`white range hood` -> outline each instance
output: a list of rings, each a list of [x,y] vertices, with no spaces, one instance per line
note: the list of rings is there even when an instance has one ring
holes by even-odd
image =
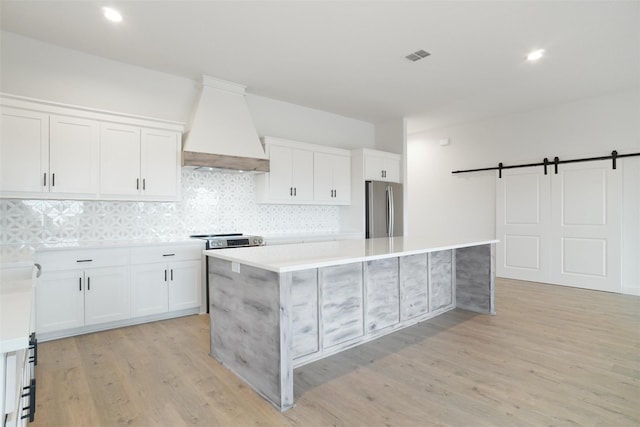
[[[254,126],[248,107],[245,101],[245,86],[206,76],[203,76],[201,95],[194,113],[190,129],[184,136],[182,162],[183,166],[198,167],[210,170],[226,170],[256,172],[269,172],[269,162]]]

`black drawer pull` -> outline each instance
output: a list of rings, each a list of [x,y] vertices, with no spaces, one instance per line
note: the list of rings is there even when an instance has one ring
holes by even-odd
[[[166,283],[167,279],[167,271],[165,268],[164,273],[164,280]]]
[[[34,332],[30,335],[29,346],[30,350],[33,350],[33,355],[29,358],[29,362],[34,364],[34,366],[37,366],[38,360],[38,341]]]
[[[78,263],[91,262],[94,260],[90,259],[84,259],[83,260],[79,260],[75,261]]]
[[[175,256],[175,253],[172,253],[168,254],[163,254],[162,256],[164,257]]]
[[[29,422],[33,422],[35,418],[36,404],[36,378],[32,378],[29,386],[23,388],[24,390],[28,389],[28,393],[23,394],[22,397],[29,397],[29,405],[23,408],[23,411],[28,410],[27,414],[21,416],[21,419],[25,419],[28,418]]]

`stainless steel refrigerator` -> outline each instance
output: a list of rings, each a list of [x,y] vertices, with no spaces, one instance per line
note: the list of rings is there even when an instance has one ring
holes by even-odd
[[[366,238],[388,237],[399,236],[403,236],[403,193],[402,184],[378,181],[365,181],[366,219]]]

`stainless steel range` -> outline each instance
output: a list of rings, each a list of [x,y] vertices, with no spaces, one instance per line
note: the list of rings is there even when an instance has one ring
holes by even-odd
[[[198,238],[206,241],[206,249],[220,249],[236,247],[263,246],[265,243],[264,238],[260,236],[246,235],[239,233],[233,233],[229,234],[218,234],[196,235],[189,236],[192,238]]]
[[[229,234],[217,234],[195,235],[189,236],[192,238],[202,239],[206,241],[206,250],[257,246],[261,246],[265,245],[265,241],[263,237],[259,236],[247,235],[240,233],[231,233]],[[207,314],[210,310],[209,295],[209,283],[208,260],[205,265],[206,277],[206,288]]]

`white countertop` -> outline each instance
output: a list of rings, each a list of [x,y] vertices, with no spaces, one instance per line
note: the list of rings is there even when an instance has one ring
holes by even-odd
[[[395,237],[389,238],[342,240],[323,242],[267,246],[204,251],[206,255],[279,273],[323,267],[379,259],[473,246],[496,243],[498,240],[493,240],[470,242],[437,241],[432,239],[409,237]]]
[[[5,353],[27,348],[29,344],[29,336],[32,331],[31,324],[33,313],[33,296],[35,277],[33,263],[30,268],[25,267],[21,268],[17,267],[0,271],[0,353]]]

